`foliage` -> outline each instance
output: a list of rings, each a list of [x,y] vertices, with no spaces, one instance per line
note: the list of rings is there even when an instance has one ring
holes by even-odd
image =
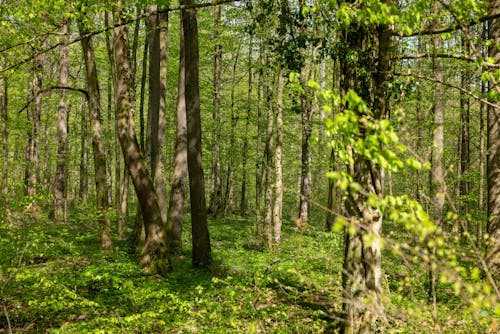
[[[139,269],[132,257],[123,251],[127,245],[118,243],[114,252],[105,256],[99,255],[97,235],[93,232],[97,227],[91,215],[85,220],[81,212],[79,218],[66,225],[56,225],[45,220],[33,221],[23,227],[8,227],[2,224],[0,231],[1,270],[0,283],[3,304],[7,310],[0,315],[0,325],[7,327],[6,314],[14,332],[88,333],[127,332],[202,332],[206,333],[291,332],[312,333],[335,332],[338,327],[341,308],[340,281],[342,250],[342,237],[336,232],[322,232],[312,227],[307,231],[296,231],[288,221],[284,227],[284,242],[272,252],[265,252],[254,240],[253,221],[234,216],[211,222],[214,247],[215,263],[208,271],[192,270],[184,256],[173,259],[174,271],[165,277],[147,275]],[[450,281],[442,281],[439,287],[439,319],[433,319],[432,308],[425,303],[425,271],[419,263],[411,260],[405,266],[395,248],[388,252],[385,260],[387,308],[391,333],[427,333],[436,328],[436,320],[445,333],[475,332],[478,328],[486,329],[497,316],[486,308],[470,308],[453,292],[455,285]],[[470,267],[463,273],[470,273],[466,283],[485,289],[484,281],[475,269]],[[398,223],[388,223],[392,231],[398,231]],[[387,201],[386,211],[399,200]]]

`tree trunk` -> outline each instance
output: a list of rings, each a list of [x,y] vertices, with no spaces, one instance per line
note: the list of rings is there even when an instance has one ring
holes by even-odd
[[[114,31],[114,48],[116,63],[117,83],[116,98],[117,102],[116,117],[119,138],[125,162],[132,180],[143,215],[146,238],[139,262],[146,272],[152,273],[165,274],[170,268],[166,255],[166,251],[161,214],[155,189],[150,173],[142,156],[135,132],[133,113],[133,104],[131,96],[130,81],[131,72],[129,54],[129,41],[128,34],[120,16],[121,12],[121,1],[118,0],[116,10],[117,25]]]
[[[42,85],[42,73],[44,66],[44,59],[43,54],[35,56],[33,67],[33,76],[31,86],[31,93],[33,97],[33,107],[28,111],[29,115],[30,125],[28,132],[26,146],[26,153],[25,157],[26,161],[25,172],[25,185],[26,195],[31,196],[35,195],[37,192],[37,186],[40,180],[39,173],[40,140],[41,126],[42,93],[41,95]]]
[[[378,209],[369,205],[368,198],[371,194],[378,197],[382,196],[380,169],[375,163],[367,159],[361,154],[354,152],[353,157],[354,163],[349,166],[349,171],[354,181],[360,185],[362,190],[358,192],[350,193],[347,198],[346,209],[347,217],[351,228],[346,227],[344,234],[345,240],[344,259],[342,276],[343,296],[343,307],[345,320],[343,329],[343,333],[370,333],[374,331],[376,322],[384,319],[384,311],[381,299],[382,291],[381,251],[380,238],[383,217]],[[389,102],[386,82],[392,67],[390,62],[392,45],[390,28],[385,25],[371,26],[364,23],[352,22],[343,35],[349,51],[347,57],[358,56],[358,62],[341,61],[341,91],[346,92],[352,88],[364,101],[376,120],[386,117]],[[359,122],[361,140],[371,131],[363,123]],[[372,241],[368,243],[364,241],[367,236],[372,236]],[[357,109],[358,117],[363,116],[363,112]],[[368,71],[372,67],[375,71]]]
[[[101,250],[106,251],[111,250],[113,247],[111,236],[111,224],[109,219],[106,215],[109,205],[108,192],[109,194],[106,165],[106,152],[101,122],[101,116],[100,112],[101,108],[98,76],[97,71],[97,67],[94,49],[91,38],[88,34],[88,29],[81,20],[78,24],[81,36],[84,36],[81,41],[86,71],[87,90],[89,95],[88,105],[92,140],[92,150],[93,154],[96,194],[96,202],[98,219],[100,227],[100,246]]]
[[[8,103],[7,88],[7,78],[0,75],[0,108],[2,123],[2,156],[3,162],[2,166],[1,193],[6,196],[9,192],[8,183],[8,159],[9,155],[8,136],[8,112],[7,107]],[[0,65],[0,71],[2,69]]]
[[[58,107],[58,116],[57,123],[58,139],[57,160],[54,187],[54,195],[55,199],[54,208],[54,219],[58,221],[64,221],[66,205],[65,199],[66,195],[67,171],[67,136],[68,118],[67,105],[65,100],[66,94],[66,90],[61,90],[61,98]],[[69,48],[67,44],[69,36],[69,21],[65,20],[62,24],[61,29],[62,33],[59,59],[60,63],[59,78],[59,84],[62,88],[68,86],[68,54]]]
[[[278,244],[281,240],[282,215],[283,201],[283,170],[282,172],[283,164],[282,158],[283,142],[283,100],[284,78],[284,68],[282,64],[279,69],[277,87],[276,134],[275,163],[276,176],[275,183],[275,199],[273,213],[274,241]]]
[[[180,254],[182,251],[182,231],[184,207],[186,192],[186,178],[188,173],[187,166],[187,147],[186,124],[185,76],[185,61],[184,36],[182,26],[182,17],[183,13],[181,10],[180,26],[181,24],[180,35],[178,89],[178,96],[176,112],[176,137],[172,184],[171,189],[166,228],[168,251],[172,254]]]
[[[196,9],[188,9],[183,14],[183,27],[185,42],[185,51],[189,50],[185,55],[186,68],[185,79],[186,117],[187,119],[187,137],[188,143],[187,147],[188,169],[190,185],[191,210],[192,228],[192,261],[193,267],[206,267],[210,264],[212,259],[209,233],[207,223],[207,217],[203,168],[202,164],[201,125],[200,105],[199,82],[199,64],[198,31],[196,13]],[[185,5],[190,5],[194,4],[194,0],[185,0],[181,3]]]
[[[224,201],[224,212],[229,213],[233,211],[234,202],[234,198],[235,176],[234,178],[235,170],[235,163],[236,145],[235,130],[237,125],[238,117],[235,111],[235,100],[234,93],[235,95],[236,77],[237,65],[238,63],[240,48],[238,47],[233,67],[231,86],[230,102],[231,118],[230,135],[229,133],[230,142],[228,152],[229,157],[227,170],[226,177],[226,189]]]
[[[256,236],[261,239],[262,231],[262,217],[261,206],[262,198],[263,176],[263,166],[264,162],[261,157],[262,147],[263,117],[264,105],[264,70],[266,53],[263,35],[260,36],[259,47],[259,65],[258,94],[257,117],[257,130],[256,157],[256,169],[255,173],[256,181],[255,187],[256,191],[255,198],[256,230]]]
[[[222,9],[220,5],[219,6],[214,7],[214,41],[216,42],[214,60],[214,92],[213,101],[214,107],[212,117],[213,117],[214,127],[212,134],[212,189],[210,201],[210,212],[213,216],[217,216],[220,212],[222,208],[222,197],[220,163],[220,137],[221,128],[220,117],[221,101],[220,103],[222,86],[221,80],[222,64],[222,46],[219,39],[220,31],[219,32]]]
[[[147,151],[146,155],[150,164],[161,213],[163,226],[166,222],[166,191],[163,173],[162,154],[164,152],[165,134],[165,91],[166,69],[166,41],[162,42],[161,36],[165,38],[165,31],[161,33],[162,28],[164,31],[166,20],[163,16],[163,27],[160,26],[160,16],[157,12],[157,5],[150,5],[148,8],[149,15],[148,20],[149,65],[149,92],[148,115],[148,138]]]
[[[444,81],[444,66],[441,59],[433,57],[433,70],[437,84],[434,85],[433,110],[434,117],[433,122],[433,131],[430,179],[430,189],[433,196],[431,200],[436,224],[440,226],[442,223],[444,203],[446,190],[446,186],[444,178],[443,156],[444,146],[444,114],[445,104],[443,87],[439,82]],[[435,288],[436,282],[436,274],[431,265],[429,268],[429,298],[435,307],[436,304],[436,292]],[[436,54],[440,52],[442,41],[441,36],[434,36],[432,40],[433,46],[433,52]],[[433,10],[436,14],[439,10],[440,4],[436,1],[433,5]],[[428,250],[435,255],[435,248]]]
[[[493,74],[490,75],[489,86],[488,99],[490,103],[487,109],[487,165],[488,213],[487,228],[488,238],[486,242],[486,263],[492,274],[495,279],[499,279],[500,275],[500,171],[500,107],[499,102],[500,86]],[[489,21],[488,38],[492,43],[489,49],[489,58],[494,59],[495,64],[500,63],[500,53],[497,46],[500,45],[500,19],[496,18]],[[500,0],[490,0],[490,13],[497,13],[500,9]]]
[[[88,199],[88,159],[87,138],[88,134],[87,117],[88,109],[85,104],[82,104],[81,117],[81,134],[80,138],[81,142],[80,163],[79,192],[79,196],[83,203],[86,203]]]
[[[468,180],[468,175],[471,162],[470,157],[470,97],[466,94],[461,92],[460,97],[460,124],[459,151],[460,163],[458,164],[459,194],[458,199],[459,207],[459,211],[462,216],[461,220],[465,229],[463,232],[468,231],[466,214],[469,213],[469,201],[470,183]],[[469,68],[466,66],[461,74],[461,87],[465,90],[469,89],[471,77]],[[462,52],[468,55],[470,50],[467,43],[465,33],[462,33]]]
[[[300,178],[299,201],[299,213],[298,217],[301,226],[305,226],[309,219],[309,203],[312,192],[312,185],[311,164],[312,154],[309,142],[312,130],[312,114],[313,112],[310,100],[311,93],[307,85],[307,73],[305,61],[306,57],[306,51],[304,46],[300,50],[300,55],[303,63],[300,70],[300,84],[303,90],[300,96],[301,122],[301,167]],[[300,34],[301,38],[306,39],[306,18],[301,11]],[[305,6],[305,0],[300,0],[300,8]]]
[[[263,234],[262,236],[268,247],[271,247],[272,243],[272,234],[271,229],[273,210],[272,205],[273,207],[273,175],[274,145],[273,141],[274,131],[274,104],[272,92],[273,83],[272,75],[274,74],[269,72],[268,70],[265,82],[265,90],[267,113],[266,143],[264,153],[265,192],[264,197],[264,219]]]
[[[252,108],[253,74],[252,67],[253,35],[250,36],[250,41],[248,57],[248,82],[247,105],[247,113],[246,117],[244,139],[242,157],[242,181],[241,188],[240,209],[240,213],[243,217],[246,213],[247,209],[247,196],[246,192],[247,186],[247,164],[248,154],[249,132],[250,123]]]

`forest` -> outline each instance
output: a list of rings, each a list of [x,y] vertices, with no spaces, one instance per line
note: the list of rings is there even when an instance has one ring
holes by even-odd
[[[0,0],[0,172],[0,333],[500,333],[500,0],[103,0]]]

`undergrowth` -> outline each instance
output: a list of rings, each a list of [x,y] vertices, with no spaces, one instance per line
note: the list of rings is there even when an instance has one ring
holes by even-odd
[[[136,258],[126,253],[127,245],[125,241],[116,241],[114,252],[102,256],[98,251],[98,226],[93,219],[80,212],[66,224],[55,224],[44,217],[0,222],[0,309],[0,332],[29,333],[279,333],[336,333],[340,325],[341,301],[342,238],[340,233],[326,232],[312,226],[306,231],[297,231],[289,221],[284,224],[283,243],[271,251],[264,249],[255,241],[253,219],[233,216],[209,222],[215,263],[208,271],[191,270],[189,248],[185,248],[185,255],[174,259],[174,270],[166,277],[145,275],[136,264]],[[446,286],[440,285],[442,297],[438,305],[437,318],[426,301],[424,281],[426,272],[417,266],[407,267],[394,257],[387,256],[384,265],[387,320],[381,327],[381,333],[429,333],[438,328],[444,333],[470,333],[487,331],[495,320],[492,314],[471,314],[463,304],[446,291]],[[189,233],[185,233],[184,242],[189,245]]]

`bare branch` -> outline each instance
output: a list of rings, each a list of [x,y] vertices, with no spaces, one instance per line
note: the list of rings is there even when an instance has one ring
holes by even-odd
[[[394,58],[397,59],[411,59],[434,58],[444,58],[461,60],[470,62],[474,62],[479,61],[481,66],[485,67],[496,68],[500,68],[500,64],[497,64],[486,62],[481,59],[475,58],[470,56],[459,54],[452,54],[440,53],[436,54],[422,53],[415,53],[417,54],[403,55]]]
[[[89,99],[89,95],[87,91],[83,89],[66,86],[52,86],[47,88],[46,88],[39,91],[30,98],[27,102],[18,112],[18,114],[22,112],[28,108],[34,101],[38,96],[48,93],[54,90],[65,90],[77,92],[84,94],[86,99],[88,100]]]

